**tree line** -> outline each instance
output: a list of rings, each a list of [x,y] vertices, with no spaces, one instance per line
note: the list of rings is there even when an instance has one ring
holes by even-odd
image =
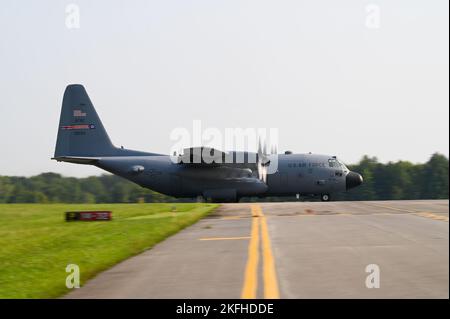
[[[348,200],[382,200],[445,199],[449,199],[449,162],[448,158],[435,152],[425,164],[415,164],[405,161],[390,162],[386,164],[379,163],[376,157],[372,157],[364,156],[358,164],[354,165],[349,165],[349,169],[361,173],[364,178],[364,183],[360,186],[346,193],[337,195],[337,199]]]
[[[177,199],[143,188],[120,177],[112,175],[93,176],[85,178],[64,177],[55,173],[44,173],[31,177],[20,177],[0,176],[0,203],[121,203],[154,202],[193,201],[197,199]],[[448,199],[449,190],[448,183],[449,177],[448,173],[449,163],[448,158],[443,155],[435,153],[425,164],[416,164],[406,161],[389,162],[385,164],[378,162],[376,157],[364,156],[358,164],[349,165],[349,169],[361,173],[364,177],[364,184],[348,192],[334,195],[333,200],[382,200],[405,199]],[[272,197],[266,200],[276,201],[281,199]]]

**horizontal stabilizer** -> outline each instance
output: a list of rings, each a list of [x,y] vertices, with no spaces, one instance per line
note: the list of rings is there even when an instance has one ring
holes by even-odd
[[[81,157],[65,156],[62,156],[58,157],[53,157],[52,160],[55,160],[59,162],[67,162],[79,164],[85,164],[92,165],[97,163],[101,158],[99,157]]]

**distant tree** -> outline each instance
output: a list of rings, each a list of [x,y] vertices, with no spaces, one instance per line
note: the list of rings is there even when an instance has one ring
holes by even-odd
[[[376,199],[376,193],[374,187],[374,179],[373,172],[378,163],[376,156],[371,158],[365,154],[358,164],[354,165],[350,165],[349,169],[360,173],[364,177],[364,182],[361,186],[356,189],[351,190],[346,197],[353,200],[372,200]]]
[[[37,191],[35,191],[34,194],[34,203],[47,203],[49,202],[47,197],[44,193]]]
[[[440,154],[434,153],[428,162],[424,165],[423,170],[422,179],[423,187],[422,198],[428,198],[437,199],[448,198],[449,194],[449,184],[448,186],[449,178],[448,172],[449,168],[449,163],[448,159],[444,156]]]
[[[9,198],[10,198],[12,193],[14,189],[14,185],[11,183],[9,178],[7,177],[1,177],[0,175],[0,203],[5,203],[9,202]]]

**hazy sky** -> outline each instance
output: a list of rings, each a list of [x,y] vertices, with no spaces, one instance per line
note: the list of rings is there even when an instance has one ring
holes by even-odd
[[[310,152],[337,155],[347,163],[355,163],[364,154],[375,155],[383,162],[401,159],[424,163],[434,151],[449,154],[449,33],[448,0],[418,1],[302,0],[284,1],[205,0],[125,1],[27,1],[1,0],[0,23],[0,175],[32,175],[51,170],[76,177],[102,173],[96,168],[52,161],[63,92],[68,83],[80,83],[85,86],[113,142],[131,149],[168,153],[173,143],[168,136],[175,127],[192,128],[192,120],[201,120],[204,127],[278,127],[280,136],[279,151]],[[66,28],[66,5],[76,3],[80,11],[80,28]],[[372,19],[379,8],[379,25]]]

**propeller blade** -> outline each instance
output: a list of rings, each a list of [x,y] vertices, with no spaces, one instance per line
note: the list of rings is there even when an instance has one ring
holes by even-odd
[[[261,155],[262,153],[261,139],[259,137],[258,139],[258,152],[257,150],[258,155]]]
[[[277,151],[274,149],[272,145],[271,149],[271,153],[267,153],[268,146],[266,141],[262,142],[261,137],[260,138],[259,136],[258,141],[257,165],[258,177],[259,179],[265,183],[267,182],[267,167],[270,163],[270,155]]]

